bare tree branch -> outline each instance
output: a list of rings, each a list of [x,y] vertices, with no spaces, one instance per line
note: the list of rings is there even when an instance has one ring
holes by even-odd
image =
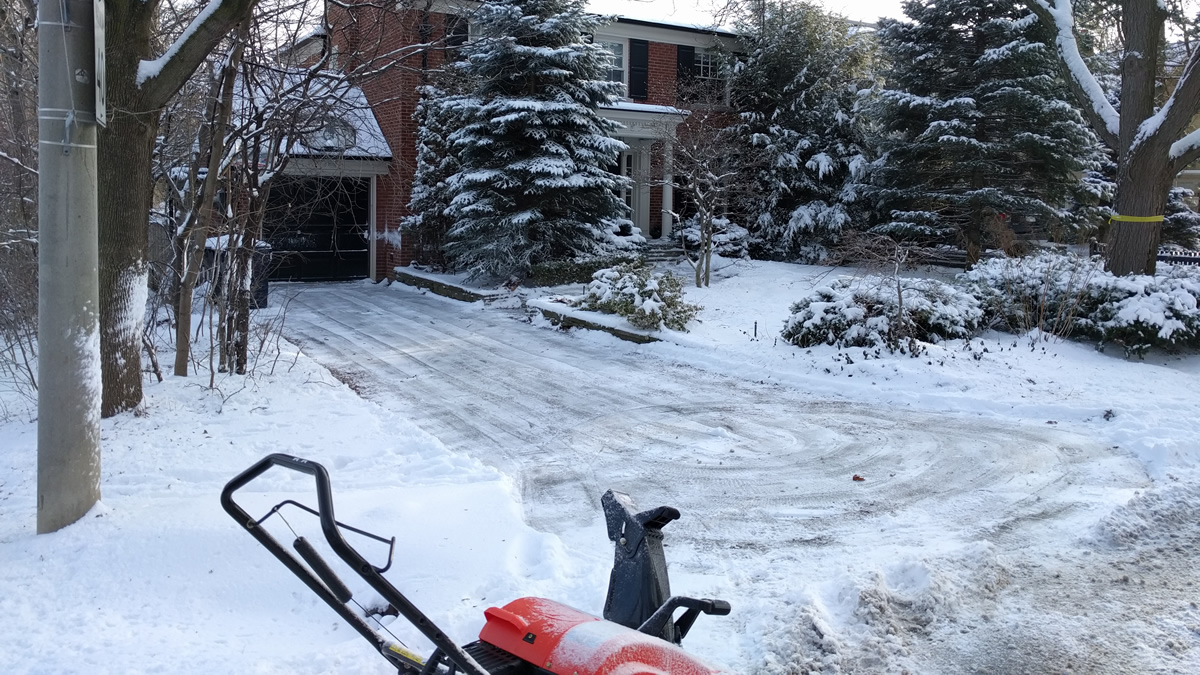
[[[18,159],[7,154],[0,150],[0,158],[10,162],[19,168],[35,176],[39,175],[39,172],[35,169],[24,164]]]
[[[157,59],[140,62],[137,79],[146,101],[150,107],[160,107],[168,101],[235,25],[249,18],[257,0],[210,0],[179,38]]]

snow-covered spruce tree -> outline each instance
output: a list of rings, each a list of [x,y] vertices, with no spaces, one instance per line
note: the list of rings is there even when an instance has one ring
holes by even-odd
[[[860,182],[867,163],[862,129],[854,113],[861,81],[868,77],[874,46],[868,35],[810,2],[787,0],[765,3],[739,29],[749,55],[736,66],[730,85],[739,111],[738,134],[755,152],[767,155],[757,171],[762,199],[751,215],[757,256],[793,260],[805,245],[836,234],[855,220],[849,204],[854,198],[853,184]]]
[[[978,260],[985,247],[1002,246],[1011,238],[1010,222],[1033,222],[1042,230],[1062,235],[1086,226],[1077,206],[1098,201],[1094,184],[1079,179],[1084,170],[1098,168],[1103,156],[1099,143],[1078,110],[1067,101],[1070,95],[1055,62],[1052,27],[1042,23],[1023,5],[989,0],[911,0],[903,6],[910,21],[880,20],[879,39],[888,68],[875,107],[880,128],[882,157],[874,164],[869,189],[883,218],[876,231],[914,240],[953,242],[965,246],[970,264]]]
[[[445,182],[453,196],[447,215],[455,219],[443,249],[452,263],[478,276],[505,277],[527,275],[533,263],[604,254],[623,244],[615,233],[626,220],[626,208],[615,192],[626,180],[607,170],[625,145],[609,136],[619,127],[598,115],[597,106],[614,101],[620,93],[620,84],[604,80],[607,51],[583,40],[601,24],[600,18],[584,13],[584,0],[518,0],[486,3],[474,15],[482,38],[465,46],[468,72],[480,83],[472,95],[479,101],[471,122],[448,138],[459,155],[460,170]]]
[[[421,96],[414,115],[418,123],[417,152],[417,165],[413,180],[409,205],[410,215],[402,221],[401,227],[416,240],[416,258],[421,263],[442,263],[442,244],[454,221],[446,214],[454,195],[447,189],[446,181],[460,170],[460,165],[448,137],[471,119],[471,115],[477,108],[477,99],[466,92],[461,77],[456,77],[453,66],[438,82],[421,87]]]
[[[1161,238],[1162,244],[1172,244],[1195,251],[1200,243],[1200,214],[1191,208],[1188,202],[1195,199],[1194,191],[1184,188],[1172,188],[1167,200]]]

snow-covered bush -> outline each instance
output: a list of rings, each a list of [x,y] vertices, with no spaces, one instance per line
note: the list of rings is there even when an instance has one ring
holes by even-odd
[[[799,347],[827,344],[841,346],[902,348],[907,344],[914,355],[921,349],[911,341],[936,343],[944,339],[969,337],[978,330],[983,313],[977,299],[955,287],[935,280],[871,276],[858,279],[840,279],[827,286],[816,289],[807,297],[794,304],[781,335],[785,340]]]
[[[589,282],[597,271],[625,263],[633,263],[639,259],[633,256],[606,256],[597,258],[551,261],[535,264],[531,268],[530,276],[523,283],[532,286],[559,286],[563,285]]]
[[[748,239],[749,235],[748,230],[732,222],[728,218],[721,216],[713,217],[713,233],[712,237],[713,253],[725,258],[748,258]],[[680,238],[686,250],[690,253],[694,253],[700,250],[701,238],[701,228],[697,217],[693,216],[683,221],[672,234],[676,238]]]
[[[597,271],[585,294],[572,304],[587,310],[616,314],[624,317],[635,327],[648,330],[657,330],[664,326],[673,330],[686,331],[686,324],[694,318],[702,307],[684,302],[681,281],[670,273],[653,273],[650,267],[639,262],[619,265]]]
[[[1128,355],[1140,355],[1152,347],[1200,347],[1200,268],[1167,265],[1155,276],[1139,275],[1119,277],[1103,270],[1099,260],[1045,252],[1027,258],[987,260],[959,278],[981,300],[989,323],[1016,332],[1038,329],[1045,335],[1093,339],[1101,346],[1110,343],[1121,344]]]
[[[1081,326],[1079,320],[1087,316],[1095,307],[1088,299],[1090,286],[1093,279],[1104,274],[1100,260],[1040,251],[1034,255],[1021,258],[999,258],[982,261],[971,270],[959,275],[959,280],[982,304],[988,324],[1009,332],[1024,333],[1037,329],[1041,334],[1067,338]]]

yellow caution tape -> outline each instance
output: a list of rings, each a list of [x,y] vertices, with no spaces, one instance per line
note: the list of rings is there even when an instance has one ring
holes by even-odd
[[[1156,216],[1148,216],[1144,217],[1140,216],[1128,216],[1116,214],[1110,216],[1110,221],[1130,222],[1141,223],[1162,222],[1166,218],[1162,215]]]

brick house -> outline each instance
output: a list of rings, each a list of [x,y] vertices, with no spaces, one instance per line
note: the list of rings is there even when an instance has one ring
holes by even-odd
[[[417,254],[411,240],[401,234],[399,224],[409,214],[407,206],[416,165],[417,122],[412,117],[419,99],[417,89],[428,81],[432,70],[440,69],[470,35],[469,17],[443,0],[434,0],[419,8],[384,9],[366,0],[329,6],[330,42],[343,66],[363,73],[379,68],[380,75],[361,79],[361,86],[391,152],[389,171],[373,180],[369,267],[365,274],[376,281],[387,277],[394,267],[409,265]],[[673,194],[670,178],[669,140],[686,117],[687,102],[680,100],[680,82],[699,82],[722,88],[712,50],[720,43],[732,48],[736,36],[727,32],[623,17],[597,31],[592,40],[604,44],[613,53],[608,77],[625,83],[627,96],[617,104],[601,108],[601,114],[624,125],[617,137],[630,147],[614,160],[614,169],[632,178],[635,186],[624,195],[635,224],[649,241],[669,234]]]

